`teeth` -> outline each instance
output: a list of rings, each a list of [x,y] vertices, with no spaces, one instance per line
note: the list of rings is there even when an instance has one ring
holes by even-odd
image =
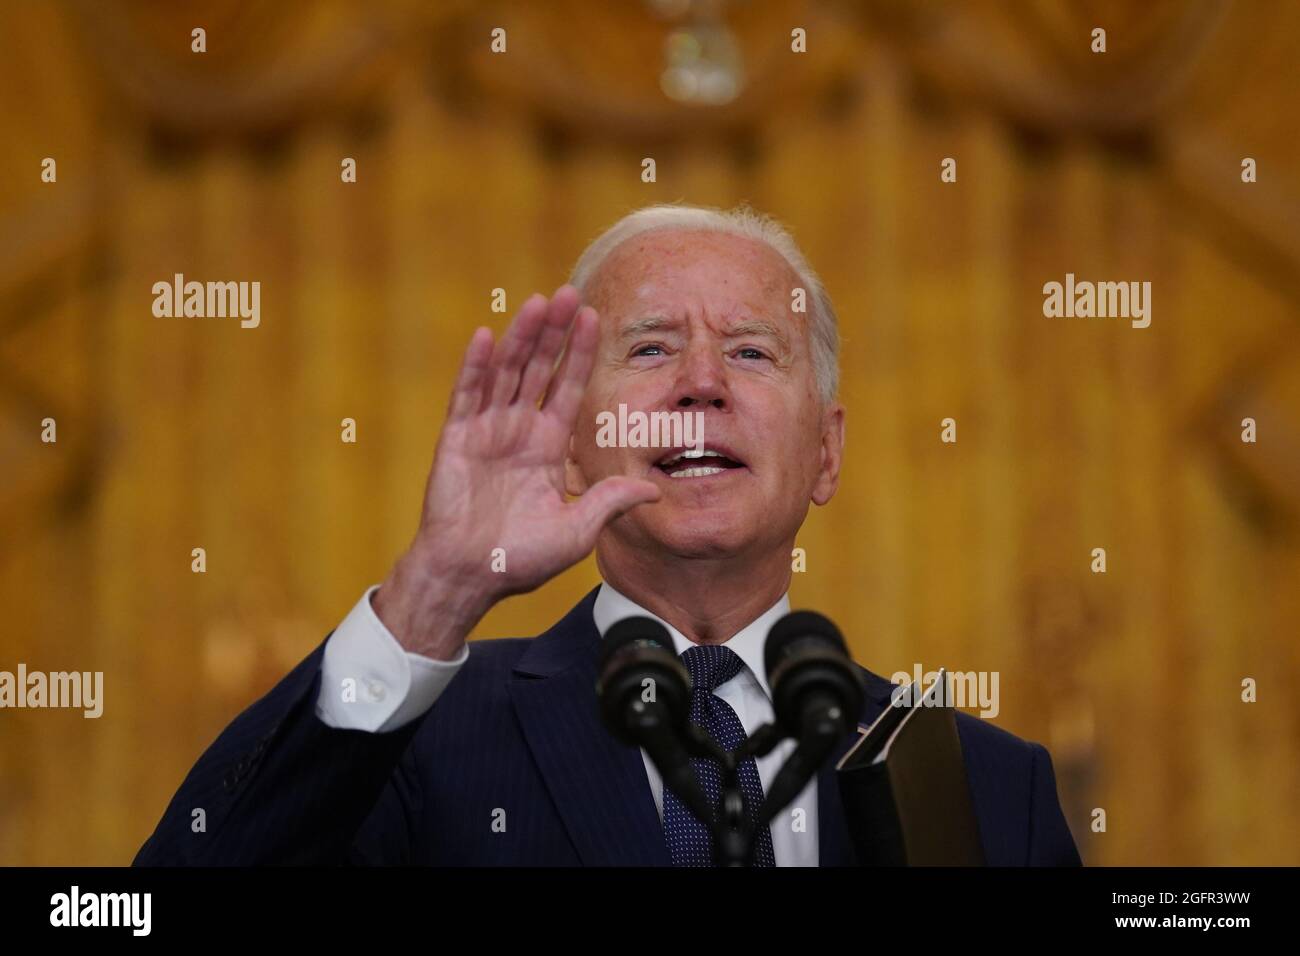
[[[702,450],[688,449],[662,462],[662,466],[668,466],[674,464],[683,459],[697,459],[705,457],[724,457],[720,453],[707,449]]]
[[[670,478],[702,477],[716,474],[727,470],[719,467],[706,466],[687,468],[671,473]]]

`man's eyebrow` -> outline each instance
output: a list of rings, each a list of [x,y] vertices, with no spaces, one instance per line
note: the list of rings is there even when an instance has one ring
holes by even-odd
[[[778,326],[766,321],[749,319],[727,326],[726,337],[735,338],[750,336],[766,336],[784,345],[788,340],[786,335]],[[663,316],[647,316],[632,322],[619,331],[618,336],[619,340],[630,338],[657,331],[680,328],[681,324],[680,320]]]
[[[621,339],[633,337],[667,328],[680,326],[680,322],[664,316],[649,316],[637,320],[630,323],[620,330],[618,337]]]
[[[749,336],[766,336],[783,343],[787,341],[786,336],[778,327],[771,323],[759,320],[747,320],[728,327],[726,334],[728,338],[735,338]]]

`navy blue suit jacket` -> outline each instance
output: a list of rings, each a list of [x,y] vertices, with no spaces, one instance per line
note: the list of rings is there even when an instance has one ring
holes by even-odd
[[[475,641],[462,668],[427,714],[398,730],[380,734],[330,728],[315,716],[323,643],[267,694],[232,722],[193,767],[134,862],[138,865],[338,864],[527,865],[669,865],[669,855],[639,749],[616,743],[599,720],[594,689],[601,638],[592,619],[595,590],[538,638]],[[1079,858],[1058,802],[1052,764],[1046,749],[959,712],[958,728],[987,862],[993,865],[1078,865]],[[832,767],[836,759],[857,738],[853,732],[818,774],[820,865],[852,865],[855,860]],[[868,724],[887,706],[893,684],[864,670],[868,694],[860,722]],[[504,832],[491,824],[504,813]]]

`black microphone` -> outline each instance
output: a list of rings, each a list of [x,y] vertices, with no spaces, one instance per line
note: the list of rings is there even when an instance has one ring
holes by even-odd
[[[684,742],[687,738],[692,684],[689,672],[676,653],[669,631],[659,622],[641,615],[622,619],[609,628],[603,639],[596,689],[603,722],[616,739],[626,744],[644,748],[666,783],[706,825],[714,814],[691,765]]]
[[[768,788],[761,817],[766,823],[795,798],[830,755],[838,741],[856,725],[863,704],[864,686],[841,634],[831,621],[813,611],[797,611],[786,615],[772,626],[766,641],[764,657],[778,727],[799,742]]]

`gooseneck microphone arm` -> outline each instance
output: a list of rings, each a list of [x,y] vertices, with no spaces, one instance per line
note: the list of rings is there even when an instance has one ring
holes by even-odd
[[[774,777],[757,815],[758,825],[768,825],[790,802],[794,800],[833,752],[836,745],[843,735],[841,722],[831,709],[819,709],[808,716],[797,745]]]
[[[661,775],[665,786],[673,790],[687,807],[701,820],[709,820],[712,814],[712,809],[690,762],[688,750],[670,726],[660,721],[647,721],[641,728],[638,738],[640,743]]]
[[[747,802],[739,783],[738,767],[750,755],[764,755],[781,740],[774,725],[764,725],[734,751],[725,751],[701,727],[689,721],[685,729],[687,748],[692,756],[708,758],[717,761],[722,769],[719,802],[716,814],[711,811],[706,815],[695,814],[702,821],[713,819],[712,830],[716,858],[720,866],[741,867],[751,865],[754,828],[750,823],[747,813]],[[757,748],[762,746],[767,733],[774,734],[761,753]]]

